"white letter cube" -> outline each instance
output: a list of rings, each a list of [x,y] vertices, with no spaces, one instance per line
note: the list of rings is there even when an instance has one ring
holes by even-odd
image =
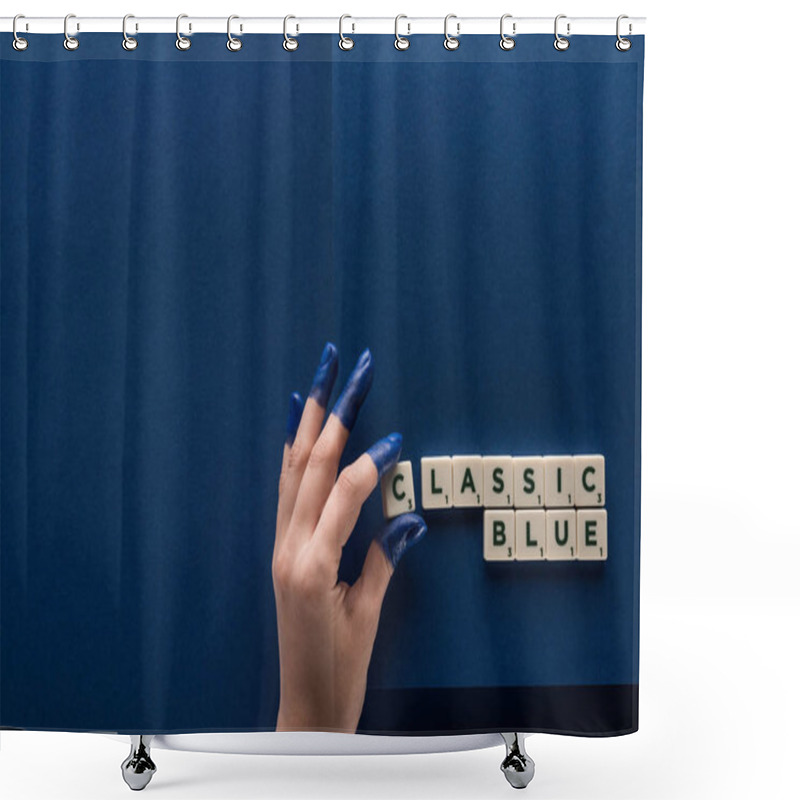
[[[412,466],[411,461],[401,461],[385,473],[381,480],[381,489],[384,518],[390,519],[404,513],[415,511],[415,498],[413,481]]]
[[[426,509],[447,508],[452,507],[453,503],[452,462],[449,456],[442,457],[422,457],[421,462],[421,485],[422,507]]]

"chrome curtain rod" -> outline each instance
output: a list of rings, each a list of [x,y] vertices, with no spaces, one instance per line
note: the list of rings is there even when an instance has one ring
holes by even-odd
[[[402,36],[420,34],[443,34],[445,29],[444,17],[400,17],[399,22],[393,17],[360,17],[345,15],[342,22],[339,17],[290,17],[289,31],[293,36],[305,34],[339,34],[342,30],[347,34],[396,34],[396,23]],[[614,35],[617,31],[617,17],[571,17],[559,14],[558,28],[562,36],[583,35]],[[461,17],[450,15],[447,29],[454,35],[498,34],[501,17]],[[505,15],[504,29],[509,35],[554,34],[554,17],[518,17]],[[71,34],[122,32],[122,17],[88,17],[70,15],[69,26]],[[234,17],[233,31],[238,34],[284,34],[284,17]],[[19,16],[16,27],[18,34],[64,34],[65,17]],[[137,17],[129,14],[125,28],[129,35],[156,33],[175,33],[176,17]],[[228,32],[229,17],[201,17],[186,15],[181,22],[182,34]],[[622,36],[644,34],[645,17],[625,17]],[[14,16],[0,17],[0,31],[12,33]]]

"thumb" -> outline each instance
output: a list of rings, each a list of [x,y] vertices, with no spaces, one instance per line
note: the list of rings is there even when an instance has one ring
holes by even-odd
[[[361,575],[353,587],[357,602],[375,611],[380,609],[393,572],[406,550],[421,540],[427,532],[427,527],[423,519],[415,514],[403,514],[392,520],[373,541],[367,554]]]

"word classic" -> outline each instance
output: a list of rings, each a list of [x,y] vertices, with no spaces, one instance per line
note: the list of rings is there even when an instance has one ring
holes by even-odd
[[[603,561],[607,559],[607,515],[605,509],[605,463],[603,455],[551,456],[457,456],[422,457],[421,464],[422,509],[483,508],[484,558],[488,561],[531,560],[588,560]],[[415,510],[416,504],[411,461],[399,463],[382,478],[382,494],[384,515],[389,518]]]

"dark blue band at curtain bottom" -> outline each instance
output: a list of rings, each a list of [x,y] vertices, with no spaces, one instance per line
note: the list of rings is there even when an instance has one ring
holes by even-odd
[[[639,685],[620,685],[528,687],[421,688],[403,689],[368,689],[358,733],[375,735],[410,736],[459,735],[508,732],[547,733],[593,737],[603,737],[629,734],[638,731]],[[210,732],[250,732],[275,730],[262,728],[248,729],[170,729],[120,730],[112,732],[123,734],[170,734]],[[0,730],[23,730],[1,725]],[[39,728],[24,728],[24,730],[43,730]]]
[[[379,689],[368,690],[358,730],[363,733],[403,732],[403,735],[441,735],[495,732],[533,732],[593,736],[608,736],[628,734],[638,730],[638,685],[529,687],[420,688],[383,690]]]

